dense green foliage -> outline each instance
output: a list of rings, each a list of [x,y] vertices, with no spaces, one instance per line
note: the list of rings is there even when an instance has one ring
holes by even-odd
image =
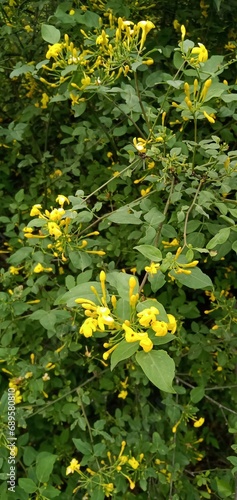
[[[0,415],[1,422],[0,495],[2,500],[91,499],[186,500],[234,498],[236,494],[237,370],[236,254],[237,250],[237,130],[236,31],[235,0],[149,2],[145,0],[55,1],[0,0],[1,37],[0,94],[1,231],[0,316],[1,320],[0,373],[1,386]]]

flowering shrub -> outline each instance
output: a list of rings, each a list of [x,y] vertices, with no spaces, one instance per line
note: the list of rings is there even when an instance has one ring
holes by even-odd
[[[22,2],[4,0],[0,8],[2,22],[0,36],[4,41],[2,74],[4,85],[0,118],[2,182],[1,227],[1,340],[0,353],[2,393],[1,398],[1,498],[8,499],[13,494],[7,482],[9,471],[9,449],[18,470],[13,497],[20,500],[62,498],[114,499],[166,499],[230,498],[235,494],[237,413],[236,408],[236,343],[237,323],[235,285],[237,238],[236,184],[237,180],[235,51],[236,37],[231,1],[193,4],[170,2],[168,18],[165,1],[159,9],[145,0],[141,2]],[[9,448],[7,401],[7,389],[13,392],[16,411],[16,443]]]

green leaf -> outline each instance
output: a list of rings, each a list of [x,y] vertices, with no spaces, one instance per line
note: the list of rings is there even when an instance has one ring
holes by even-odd
[[[36,474],[38,481],[44,483],[48,481],[51,475],[53,468],[55,462],[58,456],[45,451],[38,453],[36,460]]]
[[[18,482],[21,489],[22,489],[27,493],[32,493],[36,492],[38,488],[37,486],[32,479],[28,478],[19,478]]]
[[[129,358],[136,352],[139,346],[139,341],[130,343],[126,342],[126,340],[122,340],[113,352],[111,356],[111,372],[119,362]]]
[[[234,241],[232,245],[232,249],[237,253],[237,240],[235,241]]]
[[[156,262],[160,262],[162,259],[162,254],[160,250],[155,247],[151,245],[140,245],[133,248],[136,250],[137,250],[148,259],[151,261]]]
[[[79,306],[75,303],[75,299],[79,298],[83,298],[88,299],[94,302],[98,305],[99,305],[99,303],[95,295],[91,290],[91,286],[94,286],[98,293],[99,294],[101,294],[101,288],[99,283],[98,282],[92,281],[93,282],[82,283],[72,288],[67,292],[62,295],[56,299],[55,304],[56,305],[63,304],[67,304],[68,307],[77,307]]]
[[[228,481],[227,481],[223,479],[219,479],[218,477],[215,477],[216,482],[218,490],[219,495],[221,495],[221,498],[227,498],[231,496],[231,498],[233,493],[232,486]]]
[[[167,352],[162,350],[153,350],[147,353],[141,351],[136,354],[136,359],[138,363],[141,367],[148,379],[157,387],[161,390],[170,393],[176,393],[172,385],[175,373],[175,365],[173,359],[169,356]]]
[[[196,404],[197,403],[202,400],[205,395],[205,390],[203,386],[200,386],[193,388],[190,393],[191,401]]]
[[[10,257],[8,260],[8,261],[11,265],[15,265],[19,264],[28,257],[29,257],[32,252],[32,248],[28,247],[23,247],[18,250],[12,255]]]
[[[83,271],[86,267],[90,266],[91,262],[91,256],[86,253],[87,252],[76,251],[73,251],[69,252],[69,258],[74,267]]]
[[[119,272],[115,271],[112,272],[107,274],[107,279],[108,283],[118,291],[119,296],[125,299],[126,300],[128,300],[129,296],[129,279],[133,276],[126,273]],[[133,294],[134,293],[135,294],[138,292],[139,284],[137,280],[137,285],[135,286]]]
[[[74,444],[75,445],[77,450],[84,455],[89,455],[93,454],[92,448],[90,444],[90,443],[80,440],[82,439],[73,438],[72,440]]]
[[[121,298],[117,301],[116,308],[116,315],[121,321],[125,321],[126,319],[130,318],[130,305],[128,300]]]
[[[52,486],[52,485],[48,485],[44,488],[46,489],[41,490],[42,494],[43,494],[44,498],[51,499],[58,497],[62,493],[57,489]]]
[[[218,12],[219,12],[222,0],[214,0],[214,5],[215,5]]]
[[[52,44],[58,43],[60,39],[61,35],[59,30],[52,25],[42,24],[41,29],[41,35],[43,39],[44,40],[49,43]]]
[[[197,289],[202,289],[208,287],[213,287],[213,285],[211,280],[208,275],[204,274],[201,270],[201,269],[196,267],[191,269],[191,274],[189,275],[181,274],[177,274],[173,271],[175,270],[170,271],[170,275],[175,277],[176,280],[182,284],[190,288]]]
[[[39,320],[40,324],[47,330],[50,330],[55,331],[56,315],[54,311],[44,311],[43,315]]]
[[[165,217],[163,213],[156,209],[158,208],[154,207],[151,210],[144,215],[144,219],[152,226],[156,227],[157,228],[160,223],[164,221]]]
[[[208,243],[206,246],[209,250],[214,248],[218,245],[225,243],[228,239],[230,234],[230,228],[228,227],[229,228],[224,228],[219,231]]]
[[[123,208],[116,210],[113,214],[109,215],[107,219],[112,222],[119,224],[132,224],[137,225],[142,224],[142,222],[139,218],[142,212],[137,212],[131,213],[131,210],[127,207],[123,207]]]
[[[155,332],[153,330],[149,329],[149,337],[152,341],[154,345],[163,345],[172,341],[176,338],[173,334],[169,333],[168,333],[164,336],[155,336]]]

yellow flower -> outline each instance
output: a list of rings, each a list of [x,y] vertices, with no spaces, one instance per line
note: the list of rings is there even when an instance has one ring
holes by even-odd
[[[49,103],[49,98],[47,94],[45,93],[43,93],[42,96],[41,103],[42,103],[41,107],[42,109],[46,109],[47,107],[48,101]]]
[[[19,273],[19,269],[20,269],[22,268],[17,268],[13,266],[10,266],[9,270],[10,274],[14,275],[18,275]]]
[[[86,88],[89,84],[90,86],[91,80],[89,76],[85,76],[85,77],[81,79],[81,83],[82,85],[80,89],[80,90],[84,90],[82,89]]]
[[[150,187],[146,189],[142,189],[141,191],[141,195],[142,197],[147,195],[151,191],[152,187],[151,185]]]
[[[166,323],[163,321],[155,321],[151,326],[153,330],[154,332],[155,330],[155,336],[165,336],[167,334],[168,330],[168,328],[167,323]]]
[[[50,45],[48,46],[48,50],[46,54],[46,58],[49,59],[52,57],[52,58],[56,59],[57,57],[60,53],[62,49],[63,45],[60,43],[56,43],[52,45]]]
[[[109,36],[106,34],[104,30],[103,29],[101,35],[98,36],[96,40],[96,45],[99,45],[106,46],[108,43]]]
[[[70,203],[67,197],[63,195],[58,195],[56,199],[56,201],[62,208],[64,204],[66,202],[68,204]]]
[[[173,22],[173,26],[176,31],[178,31],[180,28],[180,24],[176,18]]]
[[[66,475],[73,473],[80,470],[80,465],[78,461],[76,459],[72,459],[69,466],[67,467],[66,471]]]
[[[25,31],[29,32],[27,33],[33,32],[33,30],[30,25],[25,25],[27,26],[24,26]]]
[[[175,238],[170,242],[166,241],[162,241],[162,243],[164,246],[164,248],[169,248],[174,246],[178,246],[179,244],[179,242],[177,238]]]
[[[128,394],[129,393],[125,390],[120,390],[122,391],[118,394],[118,398],[125,399],[126,399],[126,398]]]
[[[39,273],[44,271],[44,267],[42,266],[43,265],[39,263],[34,267],[33,272],[38,273]]]
[[[128,464],[135,470],[139,467],[139,463],[133,456],[132,458],[128,460]]]
[[[141,339],[141,336],[131,328],[125,324],[124,322],[122,326],[125,331],[125,340],[129,343],[142,340]]]
[[[146,141],[142,138],[133,138],[133,143],[135,147],[139,153],[146,153]]]
[[[191,52],[191,54],[196,55],[197,55],[197,61],[200,62],[206,62],[208,58],[208,52],[206,48],[202,43],[198,43],[199,47],[194,47]]]
[[[56,237],[54,238],[57,239],[62,235],[62,234],[61,230],[60,230],[58,225],[54,222],[49,222],[47,225],[49,234]]]
[[[168,331],[170,331],[173,335],[176,331],[177,327],[177,323],[175,317],[171,314],[167,314],[168,319],[169,323],[168,321],[167,327]]]
[[[144,61],[143,59],[142,64],[149,66],[153,64],[154,64],[154,60],[151,58],[148,59]]]
[[[142,35],[140,43],[140,49],[141,51],[144,46],[144,45],[147,35],[148,34],[150,30],[155,28],[155,26],[152,22],[148,20],[149,21],[142,21],[138,22],[137,27],[142,30]]]
[[[114,487],[113,483],[107,483],[109,484],[104,484],[103,486],[103,490],[106,497],[110,497],[112,492],[113,492],[114,488]]]
[[[141,340],[139,344],[143,349],[143,351],[147,353],[148,352],[153,349],[153,344],[149,337],[148,338],[148,334],[145,334],[143,339]]]
[[[31,216],[41,215],[40,209],[42,209],[42,206],[39,204],[37,204],[33,206],[31,210],[30,215]]]
[[[145,269],[145,271],[151,274],[155,274],[157,273],[160,266],[160,264],[156,264],[153,262],[151,262],[150,266],[146,266]]]
[[[82,325],[79,331],[82,334],[87,338],[92,336],[93,332],[95,332],[97,328],[97,320],[94,318],[89,317],[89,318],[86,319]]]
[[[186,34],[186,29],[184,25],[181,25],[181,38],[183,42]]]
[[[160,314],[159,313],[159,310],[156,308],[152,306],[153,307],[147,308],[137,314],[138,318],[140,318],[139,321],[140,325],[144,326],[145,327],[149,327],[151,323],[155,322],[156,320],[156,315]]]
[[[98,325],[101,331],[104,331],[104,325],[111,326],[113,326],[114,322],[114,319],[109,315],[110,313],[110,311],[108,307],[99,307],[101,306],[97,307],[96,311],[98,315],[97,322],[98,320]]]
[[[193,426],[197,428],[202,426],[205,420],[204,416],[203,418],[202,416],[200,419],[194,422]]]
[[[22,400],[22,396],[20,395],[20,391],[18,390],[16,390],[14,394],[14,396],[15,404],[19,404]]]
[[[205,111],[203,113],[205,117],[209,122],[213,124],[214,122],[215,124],[215,119],[211,116]]]
[[[62,208],[58,208],[60,209],[54,209],[50,212],[46,211],[48,216],[51,221],[57,221],[61,220],[62,216],[65,214],[65,210]]]
[[[234,43],[229,42],[223,47],[226,49],[231,51],[236,49],[236,44]]]

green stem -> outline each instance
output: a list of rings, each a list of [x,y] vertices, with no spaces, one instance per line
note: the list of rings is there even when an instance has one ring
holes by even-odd
[[[140,105],[142,112],[144,118],[149,131],[151,127],[151,125],[148,118],[142,101],[140,92],[139,87],[138,77],[136,72],[134,72],[134,77],[136,90]]]
[[[204,179],[201,179],[199,184],[192,202],[186,214],[184,225],[183,237],[184,241],[183,245],[182,250],[187,246],[187,225],[189,218],[190,213],[192,210],[195,204],[199,193],[204,182],[205,182]]]
[[[170,203],[170,201],[174,186],[174,177],[172,177],[171,185],[169,194],[163,213],[164,216],[168,215],[167,214]],[[160,236],[164,221],[159,224],[155,238],[154,242],[154,246],[158,246]],[[148,274],[147,271],[143,279],[139,288],[139,293],[141,292],[148,278]]]

